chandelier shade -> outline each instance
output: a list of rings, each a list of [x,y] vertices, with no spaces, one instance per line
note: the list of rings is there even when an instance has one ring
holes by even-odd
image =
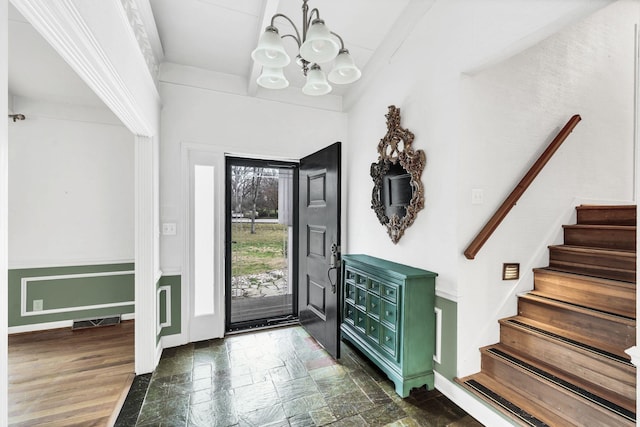
[[[283,38],[291,38],[296,42],[298,49],[296,60],[306,78],[306,83],[301,90],[305,95],[320,96],[331,92],[332,88],[319,64],[335,61],[333,70],[329,74],[329,81],[338,84],[347,84],[355,82],[361,77],[361,73],[345,46],[342,37],[328,28],[324,20],[320,18],[320,11],[316,8],[309,11],[308,0],[302,0],[302,26],[298,28],[291,18],[281,13],[277,13],[272,16],[270,25],[266,27],[258,42],[257,47],[252,51],[251,56],[255,63],[262,66],[262,72],[257,79],[258,86],[270,89],[282,89],[289,86],[289,82],[284,74],[284,69],[292,60],[286,51],[283,42]],[[289,23],[293,31],[281,36],[275,22],[279,17]]]
[[[319,65],[313,64],[307,74],[307,80],[305,85],[302,89],[303,93],[307,95],[317,96],[324,95],[330,92],[332,88],[328,82],[324,73]]]
[[[329,81],[336,84],[349,84],[358,80],[361,76],[361,71],[357,68],[353,59],[350,55],[348,49],[341,49],[340,52],[336,58],[334,63],[334,67],[328,76]]]
[[[283,89],[289,86],[289,82],[286,78],[283,72],[283,68],[275,68],[263,67],[262,73],[257,80],[258,85],[270,89]]]
[[[276,27],[269,26],[262,35],[259,40],[258,45],[253,51],[251,55],[252,59],[263,66],[270,67],[284,67],[290,63],[290,57],[286,52],[281,38]]]
[[[300,48],[300,56],[311,63],[323,63],[333,60],[338,54],[339,50],[339,46],[325,24],[323,20],[317,19],[313,22],[307,33],[306,39]]]

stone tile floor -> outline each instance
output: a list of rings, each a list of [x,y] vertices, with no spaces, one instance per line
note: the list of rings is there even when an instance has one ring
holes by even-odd
[[[298,326],[230,336],[224,339],[205,341],[165,350],[157,368],[151,377],[148,390],[137,419],[136,426],[239,426],[381,426],[476,427],[481,425],[440,393],[423,389],[414,389],[408,398],[402,399],[396,395],[392,384],[385,375],[348,344],[343,343],[341,359],[337,361],[330,357],[306,331]]]

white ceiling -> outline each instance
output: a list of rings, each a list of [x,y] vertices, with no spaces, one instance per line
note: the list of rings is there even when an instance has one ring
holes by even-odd
[[[94,93],[13,6],[9,3],[9,18],[8,29],[9,35],[8,58],[8,74],[9,94],[18,96],[46,101],[87,106],[100,106],[104,105],[100,99]]]
[[[164,61],[198,67],[212,71],[239,76],[249,81],[256,78],[259,69],[254,70],[250,55],[265,27],[270,24],[272,16],[276,13],[286,14],[302,32],[302,0],[180,0],[150,0],[164,54]],[[321,17],[329,28],[341,36],[361,71],[390,31],[410,0],[309,0],[309,10],[318,8]],[[293,87],[303,87],[305,80],[299,67],[293,60],[284,72]],[[279,17],[275,21],[281,36],[295,31],[286,19]],[[292,60],[297,54],[297,44],[290,38],[285,38],[284,43]],[[334,94],[344,94],[344,88],[334,87]]]
[[[302,22],[301,0],[136,0],[149,3],[157,30],[147,31],[153,45],[162,47],[157,53],[161,60],[243,78],[249,88],[261,70],[253,64],[250,56],[264,27],[269,24],[273,13],[282,13],[288,16],[300,27]],[[14,7],[9,5],[9,92],[14,95],[50,101],[83,105],[103,105],[97,97],[20,14]],[[366,72],[366,66],[393,31],[398,19],[413,0],[309,0],[310,9],[317,7],[328,27],[341,36],[360,69]],[[303,87],[305,78],[293,60],[285,71],[292,87]],[[275,20],[281,35],[294,31],[285,19],[279,18]],[[293,40],[287,38],[284,43],[293,59],[297,55],[297,46]],[[334,86],[333,95],[344,95],[348,87]]]

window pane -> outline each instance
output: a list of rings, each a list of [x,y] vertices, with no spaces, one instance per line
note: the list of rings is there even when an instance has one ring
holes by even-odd
[[[196,316],[214,313],[214,192],[214,166],[194,165],[194,172],[194,259],[194,315]]]

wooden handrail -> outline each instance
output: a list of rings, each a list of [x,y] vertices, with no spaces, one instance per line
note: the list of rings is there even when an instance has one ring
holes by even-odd
[[[464,252],[467,259],[474,259],[478,252],[519,199],[560,146],[569,135],[581,119],[580,115],[574,115],[561,130],[513,190],[474,239]]]

